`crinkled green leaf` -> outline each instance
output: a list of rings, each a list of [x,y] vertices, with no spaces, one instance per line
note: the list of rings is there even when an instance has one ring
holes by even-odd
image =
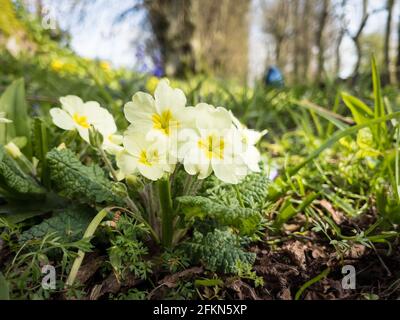
[[[242,244],[240,238],[228,230],[219,230],[217,229],[212,232],[205,234],[195,231],[192,240],[186,243],[185,244],[185,248],[196,263],[200,262],[203,263],[206,268],[212,271],[221,271],[225,273],[234,273],[236,270],[237,262],[253,264],[255,260],[255,253],[245,252],[241,247]]]
[[[12,157],[8,155],[3,146],[0,145],[0,187],[2,190],[0,193],[7,198],[14,199],[23,199],[40,198],[45,196],[45,190],[30,176],[24,173]]]
[[[104,171],[97,165],[86,166],[81,163],[77,157],[71,150],[67,149],[58,150],[54,149],[47,153],[47,159],[53,188],[63,196],[70,199],[75,199],[81,202],[88,203],[98,203],[121,204],[123,201],[121,197],[117,192],[115,186],[106,176]]]
[[[86,229],[93,217],[95,212],[91,208],[79,206],[76,206],[58,212],[53,216],[32,227],[21,235],[19,241],[22,243],[34,239],[42,239],[46,234],[55,233],[60,237],[62,241],[71,242],[81,239]]]
[[[178,198],[178,202],[181,204],[183,211],[188,219],[193,218],[193,217],[202,219],[209,218],[217,220],[219,224],[226,226],[231,226],[236,228],[243,234],[250,234],[255,232],[260,227],[261,217],[260,213],[252,209],[247,208],[243,208],[237,205],[229,206],[223,205],[205,197],[197,196],[185,196]]]
[[[242,197],[245,207],[252,208],[258,210],[262,210],[266,202],[267,194],[270,181],[268,177],[264,172],[257,173],[251,174],[246,177],[243,182],[238,185],[238,188]]]
[[[236,186],[244,203],[244,207],[254,209],[259,211],[263,209],[266,202],[268,189],[270,182],[268,176],[263,172],[248,175],[241,183]],[[205,183],[202,195],[213,200],[218,203],[225,204],[229,206],[234,205],[239,205],[239,200],[234,185],[221,183],[218,179],[211,179]]]

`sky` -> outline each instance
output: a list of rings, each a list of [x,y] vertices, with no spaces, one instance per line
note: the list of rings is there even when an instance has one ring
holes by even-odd
[[[45,0],[44,5],[47,15],[57,20],[61,27],[71,32],[71,47],[80,55],[90,58],[96,58],[109,61],[115,66],[124,66],[128,67],[137,66],[135,53],[138,46],[142,45],[148,33],[143,27],[143,13],[138,12],[122,23],[114,24],[114,18],[118,12],[132,5],[136,1],[113,1],[99,0],[95,1],[83,23],[77,24],[76,21],[70,19],[66,13],[66,9],[72,0]],[[265,68],[265,64],[268,51],[274,49],[269,38],[262,31],[262,21],[258,7],[258,2],[263,0],[253,0],[250,19],[251,23],[250,28],[249,79],[251,80],[261,75]],[[343,42],[341,49],[343,61],[341,76],[345,77],[351,73],[355,62],[355,48],[350,38],[346,37]],[[349,0],[346,17],[351,31],[356,29],[361,18],[360,8],[361,0]],[[386,15],[384,11],[371,17],[365,29],[366,34],[384,30],[384,26]],[[382,0],[370,0],[370,10],[382,7],[386,1]],[[400,11],[397,7],[394,17],[396,21],[400,15]],[[394,31],[392,40],[396,40],[396,35]],[[394,46],[396,41],[391,42]]]

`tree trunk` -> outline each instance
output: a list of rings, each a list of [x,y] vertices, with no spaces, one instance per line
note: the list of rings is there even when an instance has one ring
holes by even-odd
[[[390,43],[392,21],[393,16],[394,0],[387,0],[386,8],[387,10],[388,16],[386,22],[385,36],[384,47],[384,63],[382,75],[382,79],[384,84],[389,84],[391,79],[390,74],[390,47],[391,41]]]
[[[398,82],[400,82],[400,18],[399,16],[399,21],[397,26],[398,40],[397,56],[396,67],[396,77]]]
[[[194,55],[192,45],[192,40],[194,32],[194,25],[191,19],[191,0],[149,0],[144,2],[155,39],[158,45],[160,51],[165,72],[167,76],[184,77],[189,72],[194,72],[196,68]]]
[[[282,66],[281,55],[283,40],[285,39],[281,38],[277,38],[276,41],[275,52],[275,56],[276,64],[280,69]]]
[[[310,60],[311,52],[311,43],[310,39],[311,25],[310,21],[311,21],[310,13],[312,9],[312,0],[304,0],[304,6],[302,11],[303,31],[303,40],[301,53],[302,59],[302,73],[301,71],[303,81],[307,82],[309,78],[310,63],[311,59]]]
[[[344,24],[345,16],[345,8],[347,4],[347,0],[342,0],[341,5],[341,12],[342,12],[339,19],[339,23],[341,24],[340,29],[337,40],[335,50],[335,74],[338,80],[340,78],[341,64],[341,55],[340,48],[343,40],[346,33],[346,28]]]
[[[41,19],[42,18],[43,10],[43,5],[42,0],[36,0],[35,3],[35,8],[36,14],[38,19]]]
[[[352,77],[353,79],[353,83],[358,77],[359,73],[361,64],[362,52],[361,39],[362,33],[366,25],[369,18],[368,9],[369,0],[363,0],[362,8],[363,16],[362,14],[362,19],[359,27],[356,33],[352,38],[356,48],[356,53],[357,59],[355,67],[353,73]]]
[[[219,76],[233,78],[246,81],[248,68],[248,51],[249,23],[248,16],[250,8],[251,0],[193,0],[192,9],[192,17],[195,27],[195,34],[192,42],[196,59],[196,68],[198,72],[210,73]]]
[[[294,46],[293,67],[294,79],[296,83],[298,82],[300,78],[299,75],[300,57],[299,53],[301,49],[301,36],[300,32],[302,25],[301,27],[300,13],[300,9],[299,0],[295,0],[294,3],[293,7],[294,27]]]
[[[318,49],[317,66],[317,77],[316,79],[317,83],[321,83],[324,71],[325,55],[324,36],[324,32],[328,17],[329,11],[330,0],[323,0],[322,6],[319,18],[318,27],[316,37],[316,45]]]

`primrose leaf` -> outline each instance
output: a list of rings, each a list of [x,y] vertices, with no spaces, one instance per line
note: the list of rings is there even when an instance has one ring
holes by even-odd
[[[193,258],[195,262],[202,262],[206,268],[212,271],[221,271],[225,273],[235,273],[237,264],[239,262],[253,264],[255,260],[255,254],[253,253],[244,251],[241,247],[242,244],[239,237],[235,235],[229,230],[222,230],[216,229],[212,232],[205,234],[195,231],[192,240],[184,244],[189,255]]]
[[[207,218],[215,219],[221,224],[225,226],[231,226],[236,228],[243,234],[252,234],[259,228],[261,220],[261,215],[255,210],[247,208],[243,208],[237,205],[229,206],[217,203],[214,201],[205,197],[197,196],[185,196],[177,199],[182,206],[182,209],[187,219],[194,218],[194,217],[203,220]]]
[[[34,239],[42,239],[46,234],[55,233],[62,241],[69,242],[77,241],[82,238],[83,234],[93,217],[95,211],[91,208],[80,206],[74,206],[66,210],[60,211],[51,217],[32,227],[23,233],[20,237],[19,241],[22,243]]]
[[[116,192],[115,184],[106,178],[105,172],[97,165],[86,166],[82,164],[75,154],[71,150],[67,149],[58,150],[54,149],[47,153],[47,160],[50,171],[50,176],[53,188],[63,196],[69,199],[78,200],[85,203],[97,203],[122,204],[123,200],[120,195]]]
[[[32,177],[28,175],[24,172],[22,170],[11,156],[5,151],[4,147],[0,145],[0,193],[8,199],[30,199],[45,198],[45,191]]]

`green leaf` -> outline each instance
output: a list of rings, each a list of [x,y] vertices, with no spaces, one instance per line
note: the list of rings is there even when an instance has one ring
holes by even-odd
[[[259,211],[261,211],[265,205],[270,181],[263,169],[260,173],[254,173],[247,176],[240,184],[233,186],[230,184],[224,184],[214,177],[210,177],[204,185],[205,189],[201,195],[213,200],[217,203],[229,206],[241,205],[238,196],[244,201],[243,202],[245,208],[250,208]]]
[[[373,56],[371,60],[372,70],[373,89],[374,95],[374,99],[375,103],[374,110],[375,119],[385,116],[385,108],[381,90],[381,83],[380,74],[377,66],[375,57]],[[387,135],[387,128],[386,123],[381,123],[376,130],[376,135],[377,141],[381,142],[381,141],[385,139]]]
[[[46,214],[58,209],[64,208],[67,204],[65,199],[61,198],[55,194],[51,193],[47,193],[45,199],[36,199],[20,201],[11,201],[7,203],[0,205],[0,217],[6,220],[8,223],[15,224],[34,217]]]
[[[348,120],[341,116],[331,111],[324,108],[318,106],[306,100],[299,101],[297,100],[292,100],[293,104],[296,105],[300,106],[309,110],[310,112],[313,111],[319,115],[320,117],[324,118],[341,130],[346,129],[349,125],[342,121],[343,120]]]
[[[315,193],[311,193],[306,197],[305,197],[301,204],[296,208],[293,205],[290,198],[287,198],[282,205],[280,210],[278,213],[273,225],[276,230],[279,230],[283,225],[285,223],[295,216],[296,214],[305,210],[318,196],[319,195]]]
[[[0,145],[0,193],[4,196],[9,199],[30,199],[45,198],[45,190],[30,176],[24,173],[12,157],[8,155],[3,146]]]
[[[253,264],[256,257],[254,253],[246,252],[241,248],[240,238],[228,230],[222,230],[216,229],[212,232],[209,232],[205,235],[199,232],[195,231],[192,240],[184,244],[184,248],[188,251],[189,256],[191,256],[195,263],[202,262],[206,268],[212,271],[221,271],[225,273],[235,273],[238,261],[244,263]]]
[[[19,241],[22,243],[34,239],[41,239],[46,235],[50,233],[56,233],[64,242],[72,242],[81,239],[86,229],[94,215],[93,209],[82,206],[75,206],[65,210],[59,211],[53,216],[32,227],[21,235]]]
[[[372,72],[373,88],[375,104],[374,115],[375,113],[375,118],[377,118],[385,116],[385,110],[381,89],[381,85],[380,74],[377,66],[375,57],[373,56],[371,60],[372,68]]]
[[[224,282],[220,279],[196,279],[194,283],[196,287],[202,286],[206,287],[223,286],[224,284]]]
[[[276,219],[274,223],[275,228],[280,229],[282,225],[295,216],[298,212],[293,206],[290,200],[291,199],[286,199],[277,215]]]
[[[97,165],[85,166],[81,163],[75,154],[71,150],[67,149],[58,150],[54,149],[47,153],[47,159],[53,188],[63,196],[69,199],[73,199],[85,203],[99,203],[122,204],[123,200],[116,190],[115,186],[110,180],[106,178],[105,172]]]
[[[266,201],[270,181],[263,169],[260,173],[255,173],[247,175],[245,179],[239,184],[237,186],[243,200],[245,207],[260,211],[265,207]],[[232,185],[228,186],[232,189]]]
[[[331,138],[327,140],[318,148],[311,153],[305,160],[295,167],[289,170],[288,173],[289,176],[293,176],[295,174],[301,169],[320,155],[324,151],[333,145],[341,139],[345,137],[353,134],[364,128],[369,127],[373,125],[379,124],[386,121],[397,118],[400,118],[400,112],[396,112],[386,116],[376,119],[371,120],[365,123],[355,126],[349,128],[345,130],[341,130],[336,132]]]
[[[26,146],[21,150],[29,159],[32,155],[32,150],[30,140],[30,118],[28,112],[28,107],[25,98],[24,79],[18,79],[13,82],[5,91],[0,98],[0,112],[4,112],[6,118],[11,120],[14,122],[7,124],[0,124],[0,143],[5,144],[17,137],[25,137],[28,141]]]
[[[350,110],[354,119],[354,121],[358,124],[362,124],[374,118],[374,114],[370,107],[369,107],[363,102],[357,98],[346,93],[342,93],[342,98],[345,104]]]
[[[50,181],[49,172],[47,164],[47,160],[46,156],[48,151],[48,131],[46,125],[43,120],[39,118],[35,118],[33,122],[33,133],[32,137],[33,151],[34,156],[39,160],[39,164],[41,171],[41,182],[46,188],[50,188]]]
[[[5,278],[2,272],[0,272],[0,300],[8,300],[10,299],[9,290],[9,284],[7,280]]]
[[[177,201],[181,204],[183,212],[187,219],[196,218],[203,220],[206,218],[210,218],[216,220],[220,224],[224,226],[231,226],[236,228],[244,235],[249,235],[254,233],[259,227],[261,223],[261,215],[255,210],[238,206],[228,206],[217,203],[214,201],[205,197],[197,196],[185,196],[177,199]]]

